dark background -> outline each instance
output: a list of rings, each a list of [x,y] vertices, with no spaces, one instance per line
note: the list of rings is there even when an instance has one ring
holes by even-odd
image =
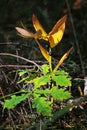
[[[18,91],[22,89],[23,88],[23,84],[17,84],[20,79],[18,75],[18,69],[25,69],[28,67],[22,68],[21,67],[25,66],[31,67],[34,66],[27,62],[11,56],[6,55],[6,53],[18,55],[26,58],[33,61],[38,64],[42,64],[46,62],[41,53],[34,39],[25,39],[17,35],[15,28],[17,26],[21,27],[21,21],[31,32],[35,33],[32,22],[32,14],[35,13],[46,31],[46,32],[50,32],[50,31],[57,21],[66,14],[67,14],[67,16],[66,29],[63,37],[60,43],[56,47],[52,49],[52,55],[54,58],[53,60],[55,61],[53,65],[57,66],[56,65],[58,61],[66,52],[69,48],[73,46],[73,49],[66,61],[65,60],[61,67],[62,69],[62,66],[64,70],[67,71],[72,78],[72,83],[71,92],[74,98],[77,97],[81,96],[81,92],[83,92],[84,88],[84,76],[87,75],[87,0],[0,0],[0,97],[3,97],[2,101],[0,98],[0,129],[6,129],[4,128],[11,130],[14,125],[14,123],[17,128],[25,128],[29,127],[29,125],[27,121],[29,120],[31,128],[32,129],[33,124],[36,128],[40,118],[33,118],[33,116],[28,119],[28,116],[24,118],[25,117],[22,118],[23,115],[27,115],[24,113],[26,112],[30,114],[31,113],[28,107],[28,102],[24,101],[22,106],[22,104],[18,106],[10,111],[6,110],[8,109],[3,110],[2,104],[1,104],[4,98],[4,96]],[[66,130],[68,128],[64,125],[70,124],[70,129],[75,130],[80,129],[78,130],[86,129],[87,127],[87,101],[83,102],[84,108],[80,105],[76,110],[76,108],[68,113],[63,117],[59,119],[61,120],[57,120],[58,125],[58,129],[61,128],[62,130],[64,126]],[[47,49],[47,44],[44,40],[39,42]],[[52,128],[56,126],[56,122],[55,122],[52,127]],[[80,87],[82,91],[78,91],[78,87]],[[59,108],[64,104],[58,104]],[[5,56],[1,55],[1,53],[5,53]],[[14,65],[10,67],[8,65]],[[22,66],[20,67],[18,65]],[[35,122],[36,119],[36,124]],[[35,124],[32,123],[34,122]],[[73,126],[74,123],[74,128]]]
[[[35,31],[32,24],[32,14],[35,13],[43,26],[47,32],[49,32],[57,21],[63,16],[66,14],[68,15],[66,26],[66,28],[63,39],[62,39],[60,44],[55,48],[53,50],[53,56],[57,59],[58,59],[72,46],[74,48],[68,60],[73,61],[73,63],[79,64],[80,66],[84,66],[85,71],[86,71],[87,65],[87,40],[86,41],[87,33],[87,1],[85,0],[57,0],[53,1],[49,0],[23,0],[0,0],[0,52],[6,52],[14,54],[18,54],[25,57],[29,59],[37,60],[41,60],[42,56],[39,50],[37,45],[33,39],[25,39],[17,35],[17,33],[15,29],[16,26],[21,26],[21,21],[23,22],[30,31],[35,32]],[[14,58],[11,59],[7,57],[1,57],[1,63],[7,64],[11,64],[15,62]],[[73,29],[74,26],[74,31]],[[82,60],[82,65],[81,63]]]

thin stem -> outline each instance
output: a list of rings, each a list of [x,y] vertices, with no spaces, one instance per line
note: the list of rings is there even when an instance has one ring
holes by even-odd
[[[50,72],[52,72],[52,56],[50,56],[50,60],[49,64]],[[51,55],[51,48],[49,48],[49,52]]]
[[[42,119],[40,119],[40,130],[42,130]]]

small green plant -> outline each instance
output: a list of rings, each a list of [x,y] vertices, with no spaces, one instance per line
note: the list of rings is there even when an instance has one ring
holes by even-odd
[[[70,78],[68,73],[63,70],[59,69],[60,66],[63,62],[68,56],[72,48],[69,49],[62,57],[54,68],[53,67],[52,60],[52,56],[48,53],[51,53],[52,50],[51,49],[57,45],[60,41],[62,38],[65,28],[66,16],[65,16],[58,21],[53,28],[49,34],[46,33],[39,21],[35,15],[33,15],[32,20],[33,20],[33,24],[36,31],[36,33],[34,34],[26,29],[26,28],[23,24],[23,28],[16,27],[16,29],[22,37],[27,38],[34,38],[39,47],[41,52],[44,57],[48,62],[48,64],[43,64],[41,67],[41,71],[39,72],[37,72],[33,69],[26,70],[22,70],[18,71],[18,73],[21,78],[21,80],[17,83],[26,82],[24,83],[28,85],[28,88],[23,90],[19,91],[20,95],[15,94],[9,95],[10,99],[5,99],[3,105],[4,108],[12,109],[13,108],[18,104],[23,101],[27,98],[31,98],[32,106],[32,110],[34,109],[39,114],[45,116],[52,116],[53,110],[54,105],[56,100],[61,102],[64,100],[71,98],[71,94],[70,92],[66,90],[66,85],[67,87],[71,86],[71,78]],[[49,41],[49,52],[39,43],[38,39],[42,39],[48,41]],[[26,77],[25,74],[28,74]]]

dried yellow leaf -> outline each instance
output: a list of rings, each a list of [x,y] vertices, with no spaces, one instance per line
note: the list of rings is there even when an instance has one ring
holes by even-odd
[[[42,26],[37,18],[35,14],[33,14],[32,19],[33,25],[37,33],[38,30],[41,30],[42,34],[42,38],[45,40],[47,40],[47,34]]]
[[[50,63],[51,57],[46,49],[42,47],[42,46],[37,40],[37,43],[39,47],[42,54],[46,60]]]
[[[56,66],[53,71],[56,71],[64,61],[66,59],[70,53],[72,49],[71,47],[62,57],[59,61],[57,65]]]
[[[46,33],[44,29],[35,15],[33,14],[32,20],[33,24],[34,27],[36,31],[41,30],[42,34],[40,38],[41,39],[48,41],[49,41],[50,45],[51,48],[55,47],[61,40],[63,36],[65,29],[65,24],[67,16],[66,15],[59,20],[58,21],[54,26],[50,32],[49,33],[49,34]]]

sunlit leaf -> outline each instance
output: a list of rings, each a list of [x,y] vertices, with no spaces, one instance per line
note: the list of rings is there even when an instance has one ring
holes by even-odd
[[[55,99],[59,100],[63,101],[62,100],[71,98],[71,93],[67,91],[65,91],[65,90],[61,88],[62,89],[57,89],[57,87],[53,87],[51,90],[51,94],[54,99],[57,100]]]
[[[50,101],[46,101],[48,100],[44,97],[36,97],[38,98],[34,98],[33,102],[33,106],[32,104],[33,108],[36,108],[37,112],[43,114],[45,116],[51,116],[51,108],[52,110],[51,106],[51,102]]]
[[[49,66],[46,64],[44,64],[40,67],[42,68],[42,72],[43,74],[47,74],[49,71]]]
[[[52,78],[54,82],[55,81],[57,85],[62,86],[71,86],[71,78],[69,77],[66,76],[68,75],[61,75],[57,76],[55,74]]]
[[[58,44],[62,38],[63,34],[63,32],[64,31],[60,30],[58,32],[54,34],[49,37],[50,47],[52,48],[56,46],[57,44],[58,46]]]
[[[37,77],[34,79],[29,81],[28,83],[33,83],[35,87],[34,89],[35,89],[47,84],[49,81],[50,83],[50,76],[46,75],[46,76]]]
[[[33,15],[32,19],[34,27],[36,31],[41,30],[42,34],[42,35],[41,39],[48,40],[50,43],[50,47],[52,48],[56,46],[60,41],[61,40],[64,33],[65,27],[66,18],[67,16],[66,15],[57,22],[49,33],[49,34],[46,33],[39,21],[35,15]]]
[[[64,61],[68,56],[72,49],[71,47],[62,57],[59,61],[57,65],[56,66],[53,71],[56,71]]]
[[[42,89],[36,89],[35,93],[46,96],[47,97],[49,93],[50,95],[50,89],[48,88],[44,89],[40,90]]]
[[[53,74],[58,75],[67,75],[68,77],[68,73],[66,71],[62,70],[56,70],[58,71],[54,71]]]
[[[42,37],[45,39],[43,40],[47,40],[46,35],[47,37],[47,34],[40,23],[35,14],[33,14],[32,19],[33,25],[37,33],[38,30],[41,30],[42,34]]]
[[[66,22],[67,15],[64,16],[60,19],[59,19],[52,29],[49,34],[51,35],[57,32],[60,27]]]
[[[4,104],[3,105],[4,108],[12,109],[13,108],[18,104],[24,100],[29,97],[29,93],[25,94],[23,94],[20,96],[13,95],[12,94],[11,99],[9,99],[5,100]]]
[[[66,15],[59,20],[54,26],[51,31],[47,34],[45,30],[44,29],[35,15],[33,13],[32,19],[33,25],[36,31],[36,33],[35,34],[29,31],[28,30],[22,23],[23,28],[17,27],[16,26],[16,30],[17,30],[19,35],[25,38],[28,38],[41,39],[48,41],[49,41],[50,45],[51,48],[55,47],[61,40],[63,36],[65,29],[66,16],[67,17]]]
[[[51,57],[46,49],[45,50],[42,46],[38,41],[38,45],[42,54],[47,61],[50,62],[51,58],[50,60]]]
[[[55,47],[61,40],[63,36],[65,30],[65,26],[66,16],[65,16],[59,20],[53,28],[51,32],[48,34],[50,35],[49,40],[51,48]]]

